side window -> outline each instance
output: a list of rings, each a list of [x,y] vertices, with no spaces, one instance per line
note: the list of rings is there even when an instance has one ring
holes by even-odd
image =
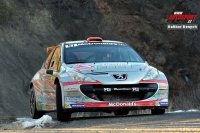
[[[45,68],[48,69],[49,68],[49,64],[53,54],[55,50],[54,48],[48,55],[46,60],[45,63]]]
[[[49,69],[56,70],[58,70],[59,61],[60,57],[60,47],[57,47],[54,53],[50,62]]]

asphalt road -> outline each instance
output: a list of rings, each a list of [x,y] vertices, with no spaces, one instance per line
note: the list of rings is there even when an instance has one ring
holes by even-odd
[[[44,132],[48,133],[51,132],[61,132],[84,133],[88,132],[95,133],[119,133],[124,132],[122,133],[131,132],[144,132],[142,133],[149,132],[147,133],[154,132],[188,132],[200,132],[200,112],[183,112],[181,113],[167,113],[163,115],[154,115],[146,114],[122,116],[110,116],[82,117],[74,118],[69,122],[58,122],[54,117],[54,123],[46,126],[45,128],[37,130],[30,130],[30,129],[14,131],[15,132]],[[13,130],[2,130],[2,132],[13,132]]]

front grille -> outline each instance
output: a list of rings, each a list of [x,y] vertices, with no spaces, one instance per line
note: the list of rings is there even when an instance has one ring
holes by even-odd
[[[148,98],[152,96],[156,91],[158,87],[157,84],[135,84],[131,85],[81,85],[80,88],[81,92],[87,96],[96,100],[103,101],[134,101],[143,100]]]
[[[140,98],[142,95],[143,94],[135,93],[130,94],[132,93],[127,93],[125,94],[109,94],[105,95],[101,94],[100,96],[102,97],[103,101],[135,101],[140,100]]]

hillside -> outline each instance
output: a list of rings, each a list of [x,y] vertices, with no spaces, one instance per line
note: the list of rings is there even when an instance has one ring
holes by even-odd
[[[167,30],[167,23],[173,23],[167,21],[168,16],[173,10],[179,1],[175,0],[164,1],[158,0],[112,0],[81,0],[77,1],[71,0],[29,0],[25,1],[21,0],[0,0],[0,63],[0,115],[11,115],[18,116],[29,115],[29,97],[27,92],[31,78],[41,66],[46,56],[45,50],[47,46],[55,45],[61,42],[69,40],[85,39],[90,36],[100,36],[105,39],[124,41],[132,45],[149,63],[165,73],[169,81],[170,89],[170,109],[178,109],[199,108],[200,100],[199,96],[200,82],[199,63],[200,65],[200,30],[195,31]],[[200,4],[199,0],[192,0],[183,4],[199,15],[200,11],[198,8]],[[200,18],[198,15],[196,23],[200,24]]]

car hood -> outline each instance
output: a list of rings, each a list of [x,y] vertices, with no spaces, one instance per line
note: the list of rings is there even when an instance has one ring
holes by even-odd
[[[91,78],[99,81],[105,84],[114,84],[118,83],[119,84],[124,83],[128,83],[132,84],[133,83],[137,83],[142,79],[143,79],[150,69],[152,69],[146,62],[142,63],[130,62],[121,62],[114,63],[116,62],[112,62],[110,63],[85,63],[73,64],[65,65],[65,68],[70,68],[70,69],[83,74]],[[119,75],[123,77],[122,78],[118,78]],[[121,82],[118,82],[119,81]]]

